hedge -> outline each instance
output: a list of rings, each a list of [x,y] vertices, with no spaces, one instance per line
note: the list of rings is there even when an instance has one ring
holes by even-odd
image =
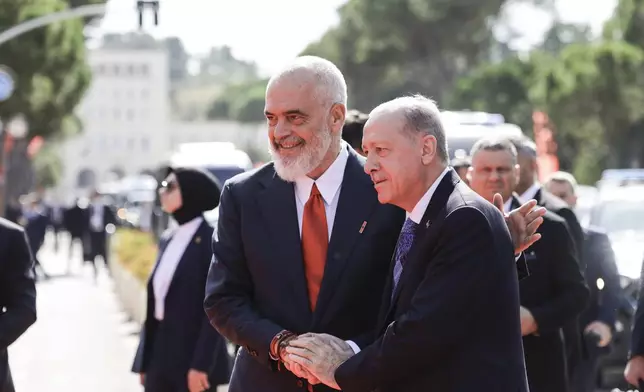
[[[125,228],[118,228],[112,239],[112,244],[114,255],[117,261],[140,281],[142,285],[146,285],[155,263],[157,255],[157,244],[152,234],[135,229]]]

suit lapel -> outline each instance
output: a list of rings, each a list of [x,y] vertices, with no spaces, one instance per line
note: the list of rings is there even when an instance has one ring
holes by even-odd
[[[294,190],[294,184],[285,181],[278,177],[274,171],[269,171],[262,182],[265,188],[257,194],[257,201],[267,229],[268,236],[273,236],[269,240],[275,253],[270,259],[275,264],[275,268],[283,271],[285,282],[291,286],[294,295],[290,300],[299,311],[309,319],[312,315],[308,299],[308,295],[301,248],[301,242]]]
[[[345,169],[332,231],[328,249],[324,273],[313,321],[315,323],[324,313],[336,292],[337,284],[347,263],[355,243],[364,232],[369,229],[368,220],[378,203],[374,195],[373,185],[369,177],[364,173],[364,169],[355,152],[351,148]]]
[[[406,266],[403,270],[398,284],[392,298],[385,321],[391,319],[394,310],[402,289],[406,283],[407,277],[412,271],[410,265],[417,256],[421,249],[426,249],[431,246],[431,242],[440,227],[440,223],[445,217],[445,206],[456,185],[461,180],[454,170],[450,169],[446,175],[442,179],[434,193],[419,225],[417,228],[415,240],[408,254]],[[392,280],[391,276],[387,279]]]
[[[171,295],[177,277],[184,273],[185,268],[191,268],[191,263],[185,260],[192,260],[199,257],[199,252],[200,248],[199,243],[204,240],[203,237],[206,236],[205,231],[207,229],[208,223],[203,219],[199,227],[195,232],[186,247],[172,277],[166,296],[166,301]]]

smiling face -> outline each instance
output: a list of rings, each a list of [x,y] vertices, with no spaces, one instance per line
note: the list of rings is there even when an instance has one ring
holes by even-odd
[[[340,145],[341,131],[345,110],[344,105],[331,102],[321,102],[314,79],[305,74],[295,73],[291,75],[285,75],[271,82],[267,88],[265,110],[268,126],[269,151],[274,161],[276,172],[283,180],[292,181],[306,175],[315,178],[319,177],[334,160]]]
[[[363,150],[367,157],[365,172],[370,175],[378,195],[379,203],[387,203],[396,205],[410,212],[428,188],[425,179],[428,178],[429,166],[436,157],[436,140],[434,136],[405,129],[407,124],[403,116],[398,112],[389,112],[373,113],[365,125],[363,139]]]

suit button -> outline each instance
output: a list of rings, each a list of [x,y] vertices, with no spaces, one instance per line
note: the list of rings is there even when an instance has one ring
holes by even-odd
[[[303,386],[303,382],[300,380],[297,381],[297,386],[300,388],[304,387]]]

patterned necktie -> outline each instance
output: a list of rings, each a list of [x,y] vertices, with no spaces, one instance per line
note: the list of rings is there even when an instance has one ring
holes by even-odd
[[[395,252],[394,281],[392,293],[392,299],[401,276],[407,256],[415,238],[416,230],[418,225],[409,218],[407,218],[402,228],[397,244]]]
[[[316,304],[322,281],[326,261],[328,245],[328,229],[324,201],[315,183],[311,190],[310,196],[304,207],[302,226],[302,251],[304,262],[305,273],[311,310],[315,310]]]

